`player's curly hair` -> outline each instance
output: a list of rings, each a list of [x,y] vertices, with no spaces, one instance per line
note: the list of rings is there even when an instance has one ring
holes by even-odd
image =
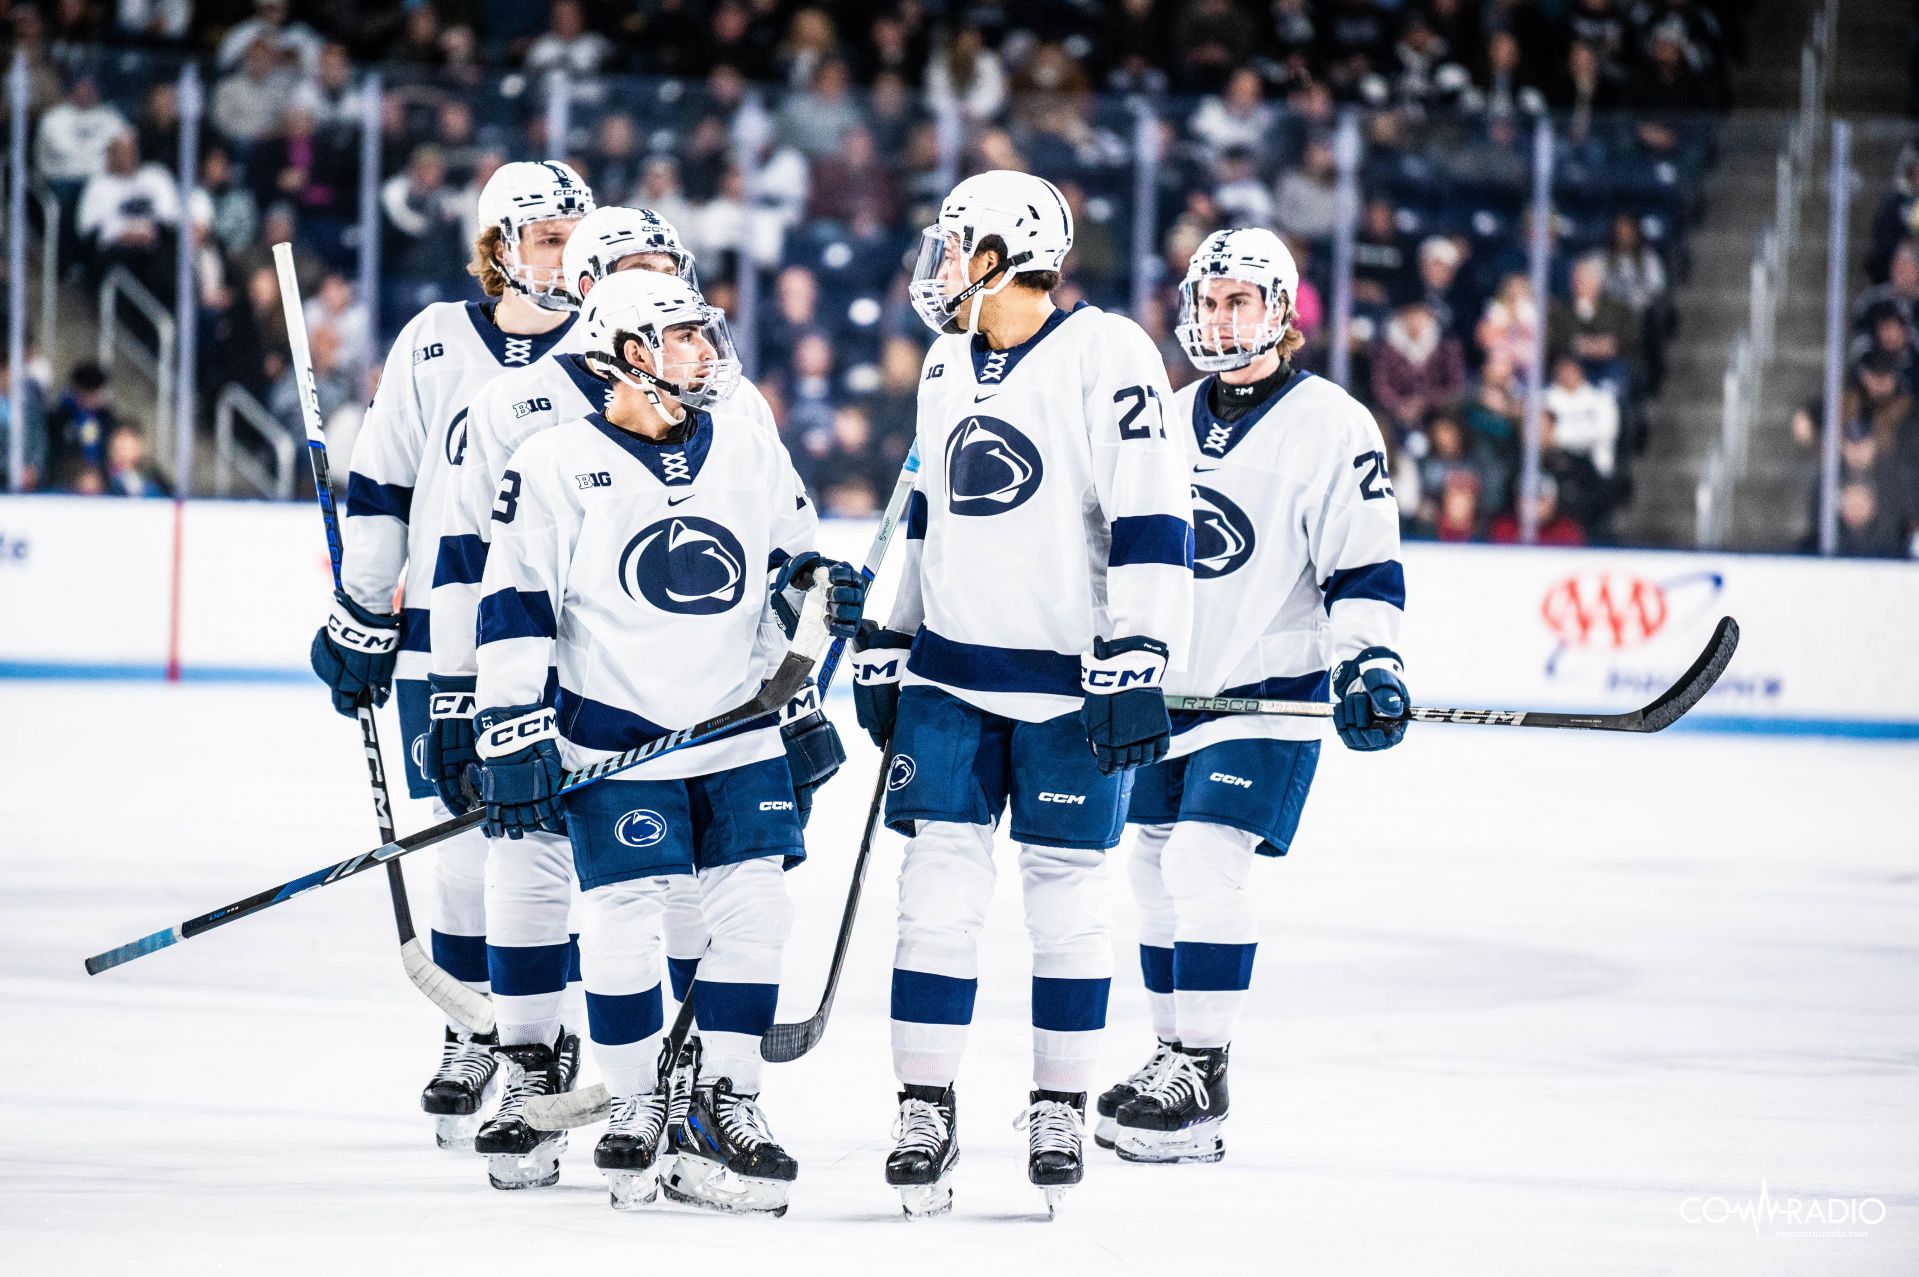
[[[466,268],[467,272],[478,280],[485,295],[494,298],[503,297],[509,287],[509,280],[499,260],[503,242],[503,234],[499,226],[489,226],[480,231],[473,242],[471,259]]]

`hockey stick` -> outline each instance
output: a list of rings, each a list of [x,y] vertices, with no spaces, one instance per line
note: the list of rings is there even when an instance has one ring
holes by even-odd
[[[878,827],[894,756],[890,740],[882,753],[881,765],[854,867],[836,943],[819,1006],[809,1019],[796,1023],[776,1023],[761,1036],[761,1056],[769,1062],[782,1063],[798,1059],[816,1046],[822,1037],[832,1006],[848,949],[876,831]]]
[[[910,447],[860,571],[863,582],[869,589],[886,555],[888,548],[908,505],[920,465],[917,440]],[[822,698],[836,673],[847,639],[835,639],[821,661],[816,681],[819,692]]]
[[[826,645],[825,581],[818,581],[810,588],[791,643],[774,674],[751,700],[692,726],[667,733],[564,776],[559,793],[567,793],[667,753],[704,742],[752,720],[775,714],[803,688]],[[86,959],[86,971],[95,975],[319,888],[444,841],[484,822],[484,809],[475,810],[330,865],[254,895]]]
[[[1542,711],[1445,708],[1424,706],[1409,708],[1406,718],[1422,722],[1651,733],[1661,731],[1683,717],[1711,689],[1728,665],[1738,646],[1739,630],[1735,619],[1721,617],[1709,642],[1685,673],[1650,703],[1640,709],[1618,714],[1576,714]],[[1336,707],[1331,703],[1226,697],[1166,696],[1168,710],[1331,718]]]
[[[307,444],[307,453],[326,536],[335,591],[342,589],[342,542],[318,400],[317,385],[291,246],[280,242],[273,249]],[[387,861],[386,872],[404,970],[414,986],[445,1013],[479,1035],[493,1031],[494,1012],[489,998],[469,988],[433,961],[414,929],[402,867],[397,861]],[[390,843],[396,836],[373,705],[363,697],[356,709],[379,836]]]
[[[529,1098],[522,1114],[532,1129],[551,1132],[574,1129],[606,1119],[611,1113],[613,1097],[602,1082],[583,1089]],[[694,1017],[694,1000],[698,987],[697,976],[687,992],[663,1041],[657,1073],[662,1085],[666,1082],[691,1031]]]

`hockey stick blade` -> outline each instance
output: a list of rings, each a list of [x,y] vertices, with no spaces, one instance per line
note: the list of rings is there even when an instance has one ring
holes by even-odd
[[[861,844],[855,861],[841,923],[820,1003],[814,1014],[805,1021],[794,1023],[776,1023],[762,1035],[760,1046],[761,1057],[772,1063],[792,1062],[811,1051],[822,1038],[832,1007],[848,948],[892,767],[893,755],[890,742],[882,752],[881,764]]]
[[[401,945],[403,966],[409,979],[420,992],[450,1017],[465,1025],[473,1033],[483,1035],[495,1031],[495,1017],[491,999],[461,982],[432,960],[421,941],[416,936]]]
[[[1640,709],[1614,714],[1576,714],[1551,711],[1505,710],[1419,706],[1407,710],[1407,717],[1415,721],[1447,724],[1614,731],[1644,734],[1661,731],[1683,717],[1712,689],[1731,661],[1739,643],[1739,628],[1734,618],[1722,617],[1707,645],[1683,675],[1650,703]],[[1257,698],[1168,695],[1165,703],[1171,711],[1331,718],[1335,707],[1331,702],[1293,701]]]
[[[537,1130],[548,1131],[569,1130],[603,1121],[611,1114],[612,1098],[605,1085],[597,1083],[582,1090],[530,1098],[522,1112],[528,1125]],[[697,980],[690,987],[663,1042],[660,1059],[659,1082],[664,1087],[691,1030],[694,1012],[694,998],[698,987]]]
[[[672,751],[702,743],[747,721],[775,714],[803,688],[826,645],[825,586],[823,581],[810,588],[790,646],[772,677],[751,700],[687,728],[670,732],[565,776],[559,792],[569,792]],[[445,822],[389,842],[199,916],[86,959],[87,974],[95,975],[335,882],[444,841],[484,823],[484,810],[478,808]]]

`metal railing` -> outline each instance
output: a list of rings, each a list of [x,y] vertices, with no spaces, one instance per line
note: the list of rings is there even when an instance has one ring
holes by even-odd
[[[215,412],[214,483],[217,496],[231,497],[236,476],[246,484],[248,494],[285,500],[293,496],[296,453],[296,446],[285,424],[243,386],[229,382],[217,396]],[[235,422],[243,423],[274,455],[270,473],[247,447],[235,445]]]
[[[59,245],[62,218],[59,200],[44,184],[34,183],[28,194],[41,207],[43,223],[40,250],[40,317],[39,342],[44,353],[57,328],[59,285]]]
[[[189,476],[181,473],[172,427],[176,331],[173,316],[133,274],[121,265],[108,271],[98,290],[99,334],[97,357],[102,368],[111,372],[117,361],[124,361],[153,385],[155,397],[155,420],[150,434],[156,465],[171,476],[175,492],[184,494],[190,491]],[[150,324],[156,336],[156,349],[151,349],[121,325],[118,307],[123,298]]]

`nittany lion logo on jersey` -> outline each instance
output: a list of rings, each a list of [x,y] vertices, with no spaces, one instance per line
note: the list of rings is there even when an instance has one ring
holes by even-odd
[[[899,754],[894,756],[890,766],[887,786],[888,792],[897,792],[911,783],[916,774],[916,764],[910,755]]]
[[[747,590],[746,554],[739,540],[725,527],[704,518],[681,516],[658,521],[633,537],[621,555],[618,580],[628,596],[666,612],[690,615],[711,615],[736,607]]]
[[[468,409],[462,408],[453,419],[448,429],[445,440],[445,455],[448,462],[456,467],[462,463],[468,442],[468,428],[467,423]]]
[[[969,416],[952,432],[945,449],[945,465],[949,512],[964,516],[988,516],[1014,509],[1031,498],[1043,478],[1043,464],[1037,448],[1026,436],[1004,420],[986,416]]]
[[[658,812],[645,809],[637,809],[623,814],[615,824],[614,837],[620,843],[631,848],[646,848],[660,843],[666,836],[668,829],[666,822]]]
[[[1216,490],[1193,484],[1192,495],[1195,543],[1193,572],[1196,579],[1204,580],[1224,576],[1244,566],[1251,557],[1255,546],[1255,532],[1251,520],[1238,506]]]

